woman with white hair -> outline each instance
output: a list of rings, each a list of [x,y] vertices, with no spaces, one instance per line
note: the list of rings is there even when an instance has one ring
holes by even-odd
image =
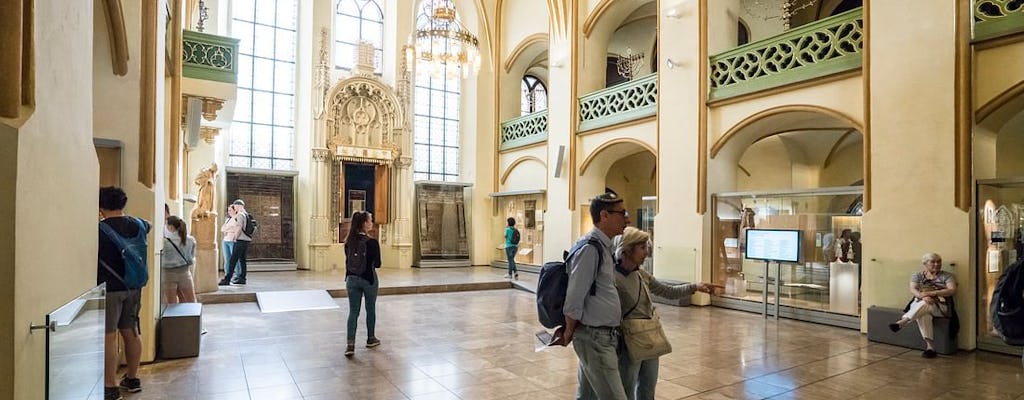
[[[913,321],[917,321],[918,327],[926,345],[926,349],[921,355],[925,358],[933,358],[937,355],[934,349],[933,332],[933,317],[946,317],[951,318],[951,327],[955,333],[958,329],[958,321],[953,300],[957,287],[956,281],[953,274],[942,270],[942,258],[936,253],[926,253],[922,257],[923,270],[913,274],[910,283],[910,290],[914,297],[905,309],[905,313],[899,321],[889,324],[889,328],[895,333]]]
[[[619,297],[623,319],[651,319],[654,315],[654,307],[651,298],[652,293],[665,298],[676,299],[691,295],[696,291],[710,293],[717,286],[705,283],[673,285],[660,282],[647,272],[639,268],[650,253],[649,234],[632,227],[626,227],[622,235],[617,239],[615,277],[615,282]],[[624,348],[619,354],[619,372],[629,400],[655,399],[655,388],[658,377],[659,358],[634,361]]]

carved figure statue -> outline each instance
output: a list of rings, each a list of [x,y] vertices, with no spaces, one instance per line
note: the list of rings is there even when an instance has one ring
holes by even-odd
[[[215,179],[218,168],[214,162],[208,167],[201,170],[197,175],[194,182],[199,187],[198,191],[197,200],[195,207],[192,211],[191,216],[191,220],[198,220],[208,218],[213,211],[214,203]]]

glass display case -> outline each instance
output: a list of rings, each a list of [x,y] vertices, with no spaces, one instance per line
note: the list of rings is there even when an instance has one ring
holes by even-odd
[[[441,182],[416,182],[416,217],[418,228],[419,259],[416,265],[420,267],[445,266],[470,266],[469,254],[467,214],[466,209],[464,191],[468,184]]]
[[[515,259],[517,264],[521,264],[539,266],[543,266],[543,215],[546,208],[544,191],[521,192],[493,194],[495,207],[491,231],[492,242],[495,243],[492,259],[503,267],[507,261],[505,251],[505,240],[504,233],[507,226],[507,218],[511,217],[516,219],[516,228],[520,233],[520,241]]]
[[[800,319],[808,319],[825,323],[806,311],[845,315],[856,317],[860,315],[860,271],[862,250],[860,232],[860,215],[862,208],[862,188],[850,187],[786,193],[744,193],[714,195],[713,256],[712,281],[725,287],[722,298],[726,307],[761,310],[763,289],[770,293],[769,301],[774,304],[776,280],[779,288],[777,295],[782,308],[791,308],[779,312],[801,315]],[[776,270],[774,262],[765,278],[765,262],[744,259],[746,230],[755,229],[796,229],[802,231],[800,262],[784,263]],[[848,319],[838,325],[851,325],[855,320]],[[836,321],[834,317],[826,317],[820,319]]]
[[[994,329],[990,317],[990,309],[993,291],[998,280],[1007,267],[1014,262],[1024,258],[1024,198],[1024,179],[1014,180],[990,180],[978,182],[977,191],[976,255],[978,295],[977,343],[980,349],[1020,355],[1020,347],[1007,346]]]
[[[637,209],[635,222],[637,229],[641,230],[649,234],[653,244],[654,241],[654,221],[656,214],[657,196],[643,196],[641,199],[641,207]],[[642,267],[651,274],[655,274],[654,267],[655,247],[651,246],[651,252],[645,260]]]

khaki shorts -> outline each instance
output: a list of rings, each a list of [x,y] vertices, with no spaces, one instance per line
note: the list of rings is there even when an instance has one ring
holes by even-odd
[[[193,289],[194,287],[193,277],[189,267],[183,267],[161,269],[161,285],[163,291],[175,291]]]
[[[140,304],[141,302],[140,289],[129,290],[113,292],[107,292],[105,302],[105,333],[112,333],[118,330],[134,329],[138,334]]]

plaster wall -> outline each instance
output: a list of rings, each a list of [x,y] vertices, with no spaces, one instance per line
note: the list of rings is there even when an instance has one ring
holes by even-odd
[[[546,189],[546,180],[540,178],[547,176],[548,167],[545,161],[548,155],[548,147],[542,145],[499,154],[499,169],[498,173],[499,181],[504,174],[509,174],[503,183],[499,182],[499,191],[513,191]],[[530,156],[536,159],[528,159],[518,162]],[[513,167],[512,163],[520,162]]]
[[[1001,130],[996,139],[996,175],[999,177],[1024,177],[1024,160],[1021,156],[1021,149],[1024,149],[1024,112],[1021,112],[1011,119]]]
[[[501,38],[499,39],[501,44],[502,64],[506,60],[511,51],[524,39],[528,36],[537,33],[548,33],[550,15],[547,3],[538,1],[504,0],[501,5],[503,9],[500,13]]]
[[[739,163],[746,171],[736,169],[736,191],[761,191],[793,188],[794,182],[795,164],[791,158],[789,152],[778,136],[767,138],[751,146],[743,156]],[[745,173],[749,171],[750,177]]]
[[[615,128],[610,129],[593,133],[585,133],[578,136],[579,144],[578,148],[579,162],[581,164],[588,158],[592,157],[594,152],[611,142],[615,142],[625,140],[643,143],[643,145],[652,149],[657,149],[658,140],[657,121],[653,120],[638,124]],[[607,156],[601,155],[597,156],[604,158]]]
[[[931,250],[940,253],[948,270],[957,275],[959,289],[956,297],[959,304],[974,304],[975,272],[971,261],[972,243],[970,214],[954,207],[954,166],[955,142],[954,72],[955,66],[954,8],[957,2],[942,3],[920,0],[895,2],[873,1],[870,6],[871,36],[869,51],[872,55],[870,69],[871,104],[871,186],[870,209],[863,217],[864,257],[862,288],[862,316],[871,305],[901,307],[909,296],[907,285],[911,274],[921,269],[920,255]],[[958,307],[962,325],[958,341],[962,348],[974,349],[976,340],[976,312],[973,307]],[[905,15],[916,15],[917,24],[905,24]],[[908,48],[930,49],[922,52],[907,52]],[[861,322],[864,331],[867,322],[865,317]]]
[[[0,127],[0,183],[0,207],[0,214],[8,223],[3,235],[5,244],[0,245],[0,271],[5,277],[0,297],[0,325],[5,326],[0,333],[0,399],[39,399],[45,396],[45,335],[39,331],[30,334],[29,323],[43,324],[46,314],[95,285],[95,275],[98,166],[92,141],[93,109],[93,2],[63,1],[35,2],[35,112],[20,129]],[[63,226],[67,236],[79,239],[61,242],[59,251],[54,251],[52,226]],[[74,171],[74,178],[66,178],[69,171]],[[106,33],[105,25],[97,28]],[[46,290],[39,290],[44,282]]]
[[[1024,81],[1024,57],[1020,56],[1024,53],[1024,41],[990,48],[979,49],[974,52],[974,93],[973,106],[975,110],[979,109],[1008,89]]]
[[[622,197],[624,207],[630,214],[630,219],[633,225],[636,225],[638,216],[636,210],[642,206],[642,196],[656,196],[655,171],[657,161],[653,153],[646,151],[641,151],[614,162],[608,170],[605,176],[605,186],[614,190]]]
[[[864,179],[863,168],[864,164],[863,151],[863,142],[859,140],[853,143],[844,144],[834,155],[830,164],[821,171],[820,182],[820,187],[851,186]]]
[[[991,179],[997,177],[996,167],[997,157],[997,149],[996,145],[998,140],[997,132],[995,132],[982,125],[975,125],[973,132],[973,171],[976,179]]]

